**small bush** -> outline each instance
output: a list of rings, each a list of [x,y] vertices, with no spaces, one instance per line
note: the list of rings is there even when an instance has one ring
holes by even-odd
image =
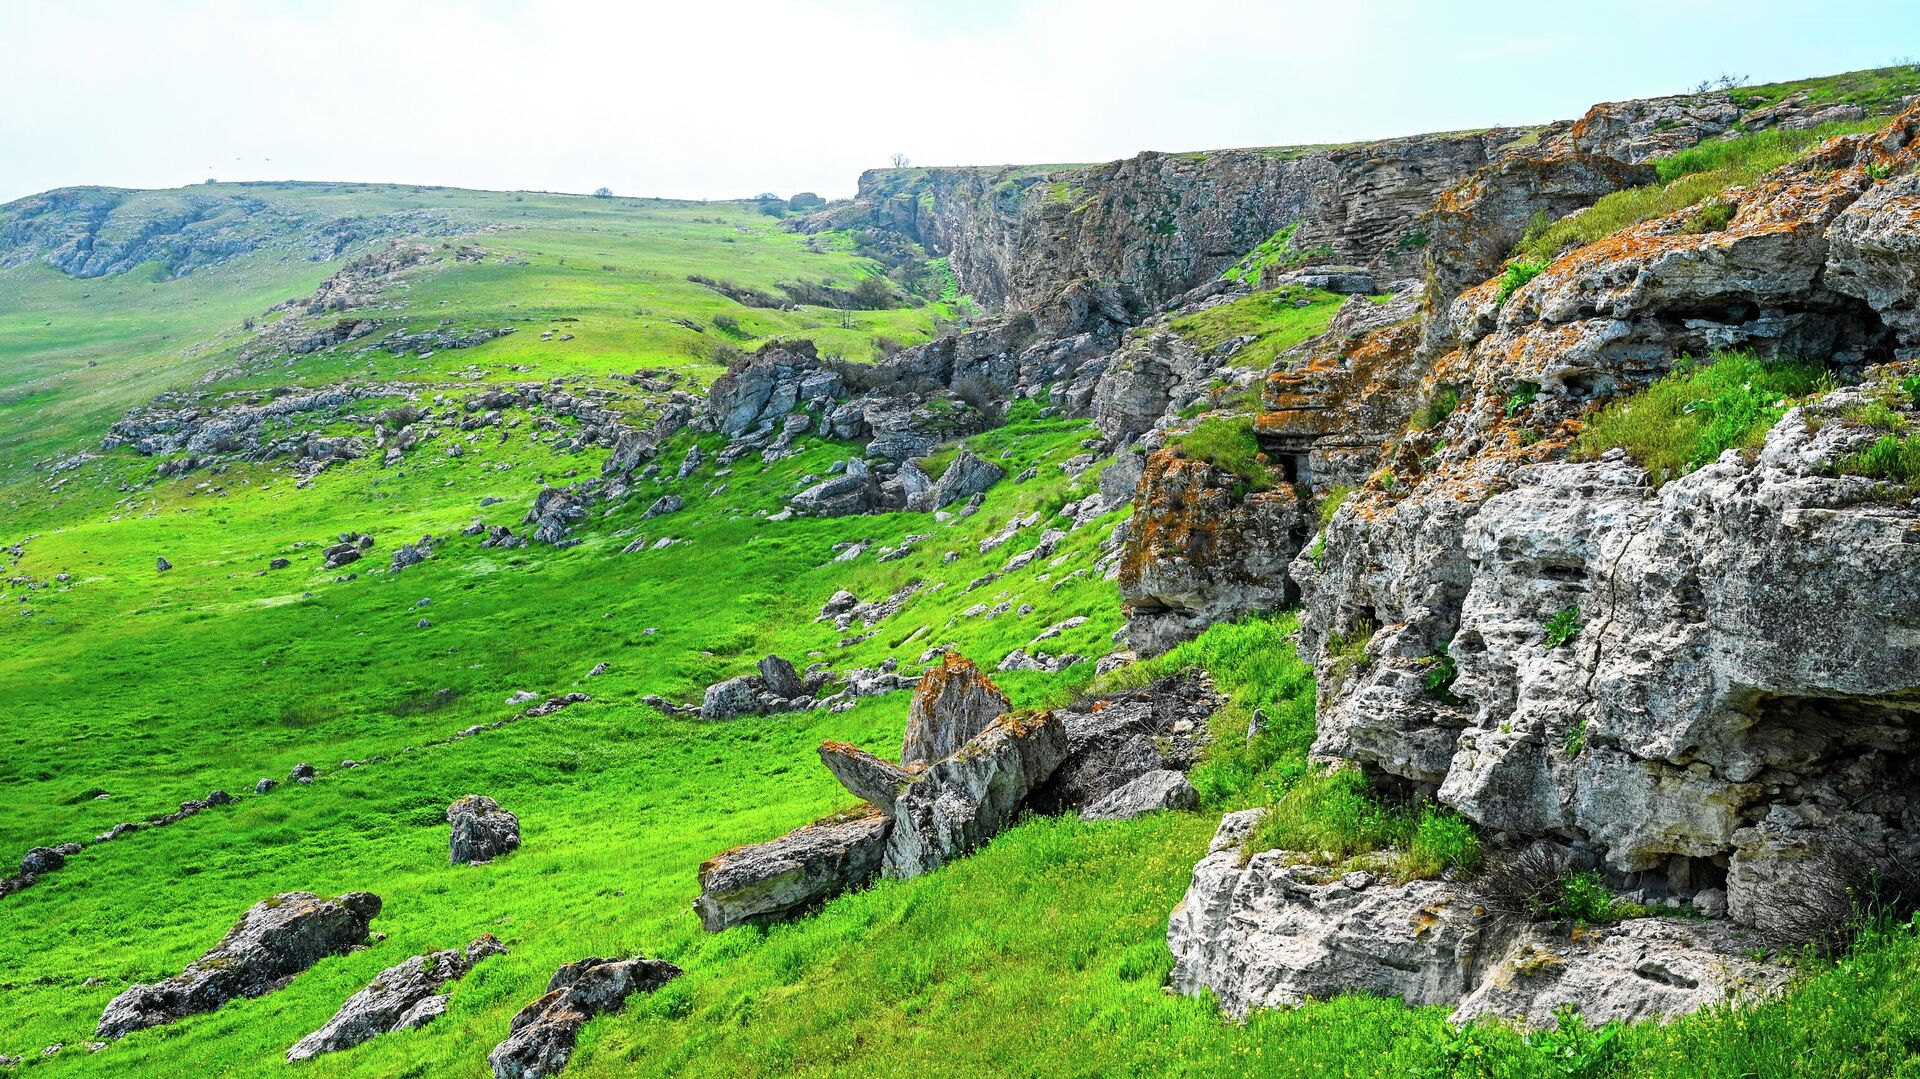
[[[1528,381],[1520,381],[1515,383],[1504,406],[1505,415],[1513,417],[1530,407],[1538,400],[1540,393],[1539,384]]]
[[[1748,353],[1717,353],[1702,365],[1684,361],[1675,371],[1640,392],[1615,401],[1589,417],[1573,449],[1574,458],[1592,460],[1612,448],[1624,448],[1659,484],[1712,462],[1728,449],[1756,447],[1795,400],[1828,384],[1828,375],[1817,365],[1788,361],[1766,361]]]
[[[1826,956],[1847,953],[1863,935],[1884,932],[1913,918],[1920,909],[1920,867],[1857,838],[1835,834],[1826,838],[1805,878],[1809,885],[1778,896],[1775,901],[1785,906],[1774,924],[1793,927],[1772,933],[1774,944]]]
[[[1609,924],[1640,912],[1640,908],[1618,902],[1599,872],[1574,870],[1564,849],[1546,844],[1536,844],[1491,860],[1470,886],[1476,902],[1498,921],[1569,921],[1590,925]]]
[[[1500,285],[1496,299],[1496,304],[1503,305],[1515,291],[1527,284],[1545,270],[1550,263],[1549,258],[1523,255],[1509,261],[1500,280]]]
[[[1579,620],[1579,608],[1575,605],[1570,605],[1556,612],[1544,625],[1545,647],[1549,650],[1561,647],[1570,642],[1583,628]]]
[[[1181,452],[1191,459],[1203,461],[1233,477],[1233,496],[1237,501],[1250,493],[1272,489],[1279,481],[1278,473],[1267,463],[1254,435],[1253,419],[1249,416],[1207,418],[1175,442]]]
[[[1330,523],[1338,509],[1355,490],[1351,485],[1334,485],[1329,487],[1319,503],[1317,511],[1320,524],[1324,527]]]
[[[1427,403],[1417,411],[1410,425],[1416,430],[1428,430],[1442,425],[1458,407],[1461,401],[1460,391],[1454,386],[1441,386]]]
[[[1460,698],[1452,692],[1451,688],[1458,676],[1457,666],[1445,650],[1426,660],[1426,669],[1422,676],[1423,685],[1427,693],[1446,704],[1455,705],[1460,704]]]
[[[1901,393],[1907,396],[1912,407],[1920,408],[1920,374],[1913,374],[1903,377],[1898,385]]]

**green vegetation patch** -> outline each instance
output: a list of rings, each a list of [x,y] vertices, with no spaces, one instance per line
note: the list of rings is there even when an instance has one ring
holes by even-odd
[[[1172,320],[1169,327],[1205,354],[1238,337],[1254,338],[1235,353],[1231,361],[1234,366],[1263,369],[1271,365],[1284,352],[1324,332],[1346,297],[1328,292],[1289,286],[1257,293]]]
[[[1280,482],[1279,473],[1268,463],[1258,444],[1254,431],[1254,419],[1250,416],[1226,416],[1205,419],[1188,432],[1177,437],[1170,443],[1188,458],[1205,462],[1233,477],[1231,491],[1236,502],[1249,494],[1272,489]]]
[[[1244,284],[1252,288],[1258,288],[1268,272],[1277,271],[1283,272],[1298,268],[1311,260],[1329,258],[1335,253],[1331,247],[1322,244],[1299,250],[1293,248],[1292,241],[1298,226],[1297,221],[1279,230],[1222,273],[1223,278]]]
[[[1817,365],[1793,361],[1766,360],[1746,352],[1718,352],[1702,363],[1686,363],[1638,393],[1610,403],[1589,418],[1572,451],[1575,459],[1590,460],[1613,448],[1622,448],[1660,484],[1710,463],[1728,449],[1756,447],[1795,400],[1828,384],[1829,375]]]

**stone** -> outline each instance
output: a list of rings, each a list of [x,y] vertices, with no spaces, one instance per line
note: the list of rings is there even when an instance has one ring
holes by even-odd
[[[743,675],[714,684],[706,689],[700,709],[701,718],[709,720],[723,720],[762,713],[765,709],[761,697],[762,684],[756,675]]]
[[[642,519],[653,518],[679,512],[684,506],[684,499],[676,494],[668,494],[661,497],[651,504],[642,514]]]
[[[29,850],[20,862],[20,872],[23,876],[44,874],[62,868],[66,860],[66,853],[52,847],[38,846]]]
[[[924,674],[917,686],[908,717],[901,759],[903,766],[936,761],[951,755],[998,717],[1007,713],[1011,707],[1004,693],[969,660],[955,652],[948,652]]]
[[[463,977],[477,962],[489,956],[507,954],[507,950],[491,933],[474,940],[465,950],[451,949],[414,956],[381,972],[368,985],[351,996],[325,1025],[303,1038],[285,1053],[290,1063],[350,1048],[378,1035],[417,1027],[444,1013],[447,999],[440,991],[450,982]]]
[[[294,766],[290,773],[290,778],[294,780],[310,780],[315,777],[316,772],[315,767],[308,763],[299,763]]]
[[[357,891],[329,900],[304,892],[280,893],[252,907],[216,947],[203,954],[179,974],[160,983],[134,986],[115,997],[107,1006],[97,1027],[98,1036],[115,1040],[128,1033],[217,1009],[229,999],[273,992],[320,960],[366,943],[369,921],[381,911],[380,897]]]
[[[1207,720],[1223,702],[1201,675],[1166,678],[1128,692],[1055,710],[1067,733],[1068,755],[1033,801],[1038,810],[1060,813],[1088,807],[1147,774],[1164,770],[1184,771],[1197,762],[1207,739]]]
[[[173,569],[173,564],[163,556],[156,557],[156,567],[158,572],[165,572]]]
[[[1085,821],[1124,820],[1159,810],[1191,810],[1198,806],[1198,794],[1182,771],[1158,770],[1145,773],[1083,809],[1080,816]]]
[[[522,1009],[510,1021],[509,1036],[491,1051],[488,1058],[495,1079],[538,1079],[560,1073],[572,1055],[580,1028],[596,1016],[620,1011],[626,999],[634,993],[651,993],[683,973],[678,967],[664,961],[639,957],[623,960],[594,957],[562,966],[550,980],[545,994]]]
[[[472,793],[453,802],[446,811],[450,827],[450,863],[456,865],[485,863],[517,849],[521,842],[519,822],[513,814],[504,810],[492,798]]]
[[[759,676],[767,691],[776,697],[789,699],[801,696],[806,690],[792,663],[777,655],[768,655],[759,661],[757,668]]]
[[[851,794],[887,812],[891,812],[897,794],[901,787],[913,778],[913,773],[890,762],[846,743],[829,741],[822,744],[818,751],[822,762]]]
[[[709,859],[699,867],[700,894],[693,906],[704,928],[714,933],[738,924],[767,924],[795,917],[844,892],[864,886],[878,875],[892,819],[869,808],[821,820],[772,841],[734,848]]]
[[[277,781],[267,777],[263,777],[257,781],[254,788],[257,794],[263,794],[267,793],[277,785]]]
[[[887,842],[883,872],[889,877],[910,878],[930,872],[980,846],[1013,823],[1031,793],[1045,783],[1068,754],[1065,728],[1051,712],[1028,717],[1002,714],[950,755],[931,764],[897,795],[892,812],[894,825]]]
[[[935,484],[929,501],[932,507],[944,507],[970,498],[984,491],[1006,475],[1005,470],[998,465],[980,458],[969,447],[963,447]]]

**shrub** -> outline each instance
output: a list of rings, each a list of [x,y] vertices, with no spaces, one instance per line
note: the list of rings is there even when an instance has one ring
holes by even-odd
[[[1900,391],[1906,395],[1913,407],[1920,408],[1920,373],[1904,376],[1898,384]]]
[[[1660,484],[1715,460],[1727,449],[1757,446],[1795,399],[1825,386],[1828,375],[1818,366],[1790,361],[1765,361],[1749,353],[1717,353],[1704,365],[1684,361],[1675,371],[1636,394],[1614,401],[1589,418],[1572,451],[1576,459],[1593,459],[1612,448],[1622,448]]]
[[[1426,806],[1420,810],[1417,822],[1402,863],[1402,871],[1407,877],[1432,878],[1452,867],[1470,871],[1480,868],[1482,854],[1478,836],[1471,823],[1449,809]]]
[[[1270,490],[1277,484],[1279,477],[1266,461],[1255,438],[1252,416],[1208,418],[1174,442],[1185,456],[1205,462],[1233,477],[1232,494],[1237,501],[1252,492]]]
[[[1519,381],[1514,384],[1504,408],[1505,414],[1509,417],[1515,416],[1528,408],[1538,400],[1540,389],[1539,384],[1529,381]]]
[[[613,197],[613,193],[609,187],[602,186],[595,189],[592,194],[594,198],[603,199],[609,199]]]
[[[1500,285],[1496,299],[1496,304],[1503,305],[1513,293],[1535,278],[1549,266],[1550,260],[1545,257],[1523,255],[1509,261],[1500,280]]]
[[[1579,610],[1577,605],[1569,605],[1557,612],[1544,623],[1545,647],[1550,650],[1561,647],[1570,642],[1583,628],[1579,620]]]
[[[1459,390],[1451,385],[1438,388],[1435,394],[1414,416],[1410,426],[1417,430],[1426,430],[1440,426],[1459,406],[1461,399]]]
[[[1498,921],[1570,921],[1593,925],[1609,924],[1637,912],[1638,908],[1618,902],[1598,872],[1573,870],[1566,850],[1549,844],[1534,844],[1491,860],[1470,886],[1476,902]]]
[[[1319,504],[1317,512],[1320,523],[1323,528],[1330,523],[1338,509],[1355,490],[1351,485],[1333,485],[1327,489]]]
[[[1805,876],[1807,886],[1790,890],[1775,899],[1783,907],[1773,924],[1792,927],[1772,933],[1774,944],[1830,957],[1848,951],[1864,935],[1879,933],[1910,920],[1920,908],[1920,865],[1892,856],[1878,847],[1851,836],[1835,834],[1825,838]]]
[[[1423,685],[1427,693],[1446,704],[1455,705],[1460,703],[1460,698],[1452,692],[1451,688],[1458,676],[1457,666],[1446,650],[1426,659],[1426,668],[1422,676]]]

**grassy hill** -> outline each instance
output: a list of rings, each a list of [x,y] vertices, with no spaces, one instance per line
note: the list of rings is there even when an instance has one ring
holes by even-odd
[[[1583,1037],[1446,1028],[1443,1012],[1357,996],[1231,1024],[1209,1003],[1164,994],[1166,921],[1222,810],[1264,801],[1275,778],[1303,766],[1314,689],[1279,620],[1218,627],[1151,668],[1208,667],[1232,697],[1199,775],[1204,811],[1103,824],[1031,819],[967,860],[920,880],[883,883],[790,926],[704,934],[690,911],[699,861],[726,847],[773,837],[852,801],[814,757],[826,738],[891,752],[907,711],[903,693],[854,708],[708,723],[649,708],[648,694],[684,701],[770,652],[844,668],[915,663],[930,645],[952,643],[988,667],[1062,618],[1086,617],[1047,647],[1097,658],[1122,620],[1114,585],[1089,568],[1124,509],[1073,531],[1054,554],[973,590],[1098,481],[1063,469],[1093,430],[1024,401],[971,448],[1032,481],[995,485],[976,514],[767,521],[795,489],[859,448],[810,440],[796,457],[715,464],[717,437],[677,434],[631,499],[594,509],[573,547],[485,548],[459,531],[474,517],[517,527],[543,483],[599,474],[604,447],[565,448],[566,419],[430,444],[389,468],[374,453],[298,482],[281,459],[157,477],[157,459],[99,445],[110,424],[165,391],[206,403],[359,380],[429,399],[560,377],[639,415],[658,401],[625,377],[647,368],[706,385],[736,351],[788,335],[857,361],[928,337],[969,309],[928,264],[897,275],[891,307],[747,307],[690,275],[772,295],[796,281],[846,290],[885,269],[849,236],[800,237],[754,206],[342,184],[215,186],[192,195],[262,199],[302,222],[434,211],[430,259],[384,287],[380,332],[511,326],[519,332],[470,348],[396,354],[350,347],[248,358],[279,312],[388,236],[370,236],[319,262],[297,226],[225,260],[81,279],[32,259],[0,271],[0,504],[6,508],[0,558],[0,854],[92,835],[224,788],[240,800],[93,848],[0,905],[0,1050],[32,1075],[470,1076],[558,965],[590,955],[646,954],[681,964],[688,976],[588,1026],[568,1075],[1145,1075],[1766,1074],[1792,1060],[1819,1074],[1892,1074],[1916,1039],[1911,940],[1864,951],[1777,1005],[1637,1029],[1597,1049]],[[379,893],[378,944],[324,961],[284,990],[87,1051],[102,1006],[124,987],[173,974],[270,893]],[[512,949],[454,985],[449,1015],[426,1028],[290,1067],[281,1056],[381,968],[486,932]],[[445,808],[467,792],[491,795],[520,817],[525,845],[488,867],[447,866]],[[923,586],[863,641],[813,617],[837,589],[878,600],[918,580]],[[1044,705],[1093,677],[1086,662],[1060,675],[996,674],[1019,706]],[[319,550],[343,532],[373,533],[377,549],[355,577],[323,567]],[[433,558],[394,575],[383,571],[392,546],[425,533],[441,538]],[[550,715],[517,719],[517,692],[592,697]],[[253,784],[305,761],[321,776],[254,796]],[[1251,746],[1243,733],[1255,705],[1291,719]],[[1035,512],[1043,523],[989,553],[979,543]],[[1190,330],[1240,333],[1244,304]],[[644,508],[666,493],[687,500],[681,513],[646,520]],[[698,442],[710,461],[683,480],[672,467]],[[924,534],[906,557],[881,563],[878,552]],[[870,551],[835,563],[841,544],[858,541]],[[639,536],[674,546],[622,553]]]

